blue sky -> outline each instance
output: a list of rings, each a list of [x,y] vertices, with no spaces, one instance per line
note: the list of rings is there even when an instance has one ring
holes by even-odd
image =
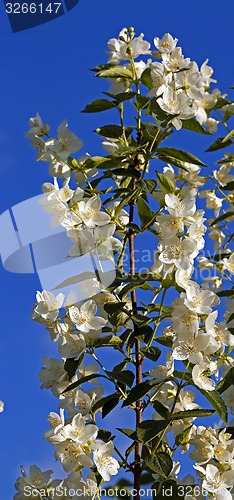
[[[226,93],[230,85],[234,85],[233,42],[233,20],[234,8],[232,0],[226,0],[222,7],[219,2],[210,0],[193,2],[168,0],[128,1],[111,2],[107,0],[81,0],[76,8],[57,20],[24,32],[13,34],[2,4],[0,10],[0,37],[2,49],[0,53],[1,82],[0,159],[1,182],[0,187],[0,213],[20,202],[40,193],[41,184],[48,179],[46,164],[37,164],[32,150],[23,136],[28,127],[28,119],[38,111],[46,122],[51,124],[54,131],[65,117],[71,128],[85,143],[84,151],[94,154],[101,154],[100,140],[91,131],[107,120],[107,116],[80,114],[86,103],[101,96],[103,82],[96,80],[88,69],[107,60],[105,54],[107,39],[117,35],[122,27],[134,26],[137,33],[144,32],[146,39],[152,41],[154,37],[169,32],[178,38],[186,56],[196,60],[200,65],[207,57],[215,70],[215,77],[221,90]],[[14,493],[14,481],[19,476],[19,464],[27,466],[34,463],[44,468],[54,468],[53,448],[41,439],[47,427],[46,415],[57,408],[57,402],[48,391],[39,390],[38,372],[42,365],[42,354],[51,355],[55,352],[45,331],[30,319],[30,312],[34,302],[35,292],[40,286],[37,276],[7,273],[0,264],[1,296],[1,331],[0,398],[5,401],[5,411],[1,416],[0,435],[1,445],[0,468],[0,495],[5,500],[11,499]],[[178,134],[171,140],[171,144],[183,147],[204,158],[202,151],[209,145],[209,139],[200,136],[194,137],[187,132],[180,141]],[[216,155],[210,155],[208,161],[211,166]]]

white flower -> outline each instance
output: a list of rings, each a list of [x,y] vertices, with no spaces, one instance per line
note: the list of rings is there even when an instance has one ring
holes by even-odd
[[[114,237],[113,234],[115,233],[116,227],[114,224],[110,224],[100,227],[96,227],[93,233],[94,241],[94,245],[97,249],[98,253],[102,255],[103,256],[107,256],[107,258],[110,254],[109,250],[110,251],[118,251],[122,246],[122,245],[121,241]]]
[[[181,340],[186,340],[186,338],[192,336],[189,334],[197,334],[199,327],[199,319],[196,312],[192,309],[186,307],[181,299],[176,299],[173,303],[172,325],[177,334]]]
[[[73,492],[72,490],[74,490],[78,492],[79,496],[72,497],[76,499],[80,498],[80,500],[94,500],[94,498],[98,497],[98,492],[99,490],[95,474],[91,472],[87,475],[86,480],[80,479],[79,474],[81,474],[77,471],[73,471],[68,477],[66,482],[66,486]]]
[[[116,459],[111,456],[114,450],[114,446],[112,440],[107,443],[101,443],[96,450],[94,450],[93,456],[94,462],[96,466],[99,473],[105,481],[109,481],[111,476],[117,474],[119,469],[119,464]]]
[[[25,138],[26,137],[32,138],[31,137],[43,135],[49,132],[50,128],[49,125],[44,125],[40,116],[39,113],[36,113],[36,116],[29,119],[29,124],[30,128],[28,132],[25,134]]]
[[[96,167],[90,168],[85,168],[85,170],[83,166],[84,162],[91,156],[87,153],[86,153],[80,157],[75,161],[75,165],[76,169],[74,173],[74,180],[78,186],[83,186],[87,181],[87,177],[91,177],[91,178],[95,177],[98,173],[98,171]]]
[[[63,160],[67,159],[71,153],[77,152],[83,145],[82,141],[74,134],[70,130],[68,127],[68,123],[65,119],[60,125],[57,131],[57,139],[50,139],[45,142],[45,145],[49,147],[54,152]]]
[[[179,199],[179,197],[173,194],[166,194],[165,197],[166,208],[171,215],[178,218],[185,217],[189,217],[194,215],[196,210],[195,198],[190,196],[186,197],[182,200]]]
[[[154,378],[153,379],[150,383],[153,384],[159,383],[165,380],[170,377],[173,373],[174,369],[174,361],[172,356],[168,352],[166,362],[164,365],[159,365],[155,367],[149,371],[149,376]]]
[[[233,386],[231,386],[223,392],[223,397],[226,404],[230,410],[233,415],[234,413],[234,393]]]
[[[203,82],[203,83],[205,87],[209,87],[210,83],[216,83],[216,80],[209,78],[212,76],[213,72],[213,68],[207,65],[207,64],[209,61],[207,58],[201,66],[200,71],[200,72]]]
[[[126,42],[127,42],[127,29],[123,28],[119,34],[119,39],[113,38],[108,41],[108,52],[109,56],[108,63],[118,64],[122,60],[129,60],[129,54],[127,51],[128,46]],[[132,56],[134,59],[141,55],[150,53],[149,48],[150,50],[150,43],[144,40],[143,41],[144,35],[142,32],[138,37],[134,37],[132,41],[128,41],[132,51]]]
[[[86,418],[79,413],[73,417],[71,424],[66,424],[63,430],[63,435],[65,439],[70,439],[76,443],[77,445],[82,446],[89,444],[96,439],[98,432],[98,428],[95,424],[90,424],[86,425]]]
[[[53,177],[63,178],[67,178],[71,176],[71,171],[69,166],[66,162],[61,159],[61,160],[56,159],[58,158],[52,158],[52,160],[50,163],[48,171],[50,176]]]
[[[225,258],[221,261],[223,265],[223,269],[228,271],[229,272],[234,275],[234,253],[232,253],[230,257],[228,258],[229,259]]]
[[[211,291],[201,289],[193,286],[189,286],[186,290],[186,294],[182,293],[180,297],[184,299],[184,304],[190,309],[194,312],[198,314],[206,315],[210,314],[212,310],[210,306],[212,305],[216,297],[216,295]]]
[[[209,315],[206,320],[205,324],[207,333],[210,335],[210,344],[205,352],[207,355],[212,354],[218,350],[220,350],[220,353],[223,354],[225,350],[225,346],[234,346],[234,337],[229,331],[226,323],[224,322],[216,324],[216,319],[219,311],[215,311]]]
[[[229,175],[229,173],[233,167],[233,163],[231,163],[221,164],[219,170],[214,170],[213,173],[215,178],[219,183],[221,186],[225,186],[228,183],[233,181],[234,179],[234,175]]]
[[[70,472],[81,466],[89,468],[93,466],[93,462],[89,455],[83,452],[81,447],[77,443],[73,441],[66,440],[56,444],[56,448],[55,457],[60,460],[65,471],[66,472]]]
[[[209,343],[209,336],[203,333],[198,333],[196,336],[192,336],[186,340],[182,341],[175,341],[172,354],[173,358],[177,360],[184,360],[188,359],[188,361],[194,364],[198,364],[202,362],[203,358],[202,351],[204,351]]]
[[[217,197],[214,191],[209,191],[205,190],[207,191],[202,191],[199,195],[199,197],[204,198],[205,196],[206,200],[206,207],[212,209],[214,209],[214,213],[215,217],[218,217],[219,214],[222,206],[223,201],[224,200],[218,197]]]
[[[168,246],[166,246],[164,250],[160,253],[159,258],[160,261],[166,264],[170,264],[174,263],[177,268],[181,269],[186,270],[190,268],[194,258],[198,255],[198,251],[196,241],[189,238],[185,238],[182,242],[179,238],[175,237],[168,240]]]
[[[195,392],[191,390],[184,390],[183,388],[180,392],[179,396],[179,400],[176,406],[177,411],[184,411],[192,409],[199,408],[199,405],[195,403],[194,402],[195,396]]]
[[[62,202],[58,197],[59,196],[53,196],[49,199],[50,198],[43,198],[39,200],[39,204],[42,205],[45,211],[53,215],[52,219],[51,220],[51,225],[53,228],[58,226],[62,224],[67,215],[68,209],[67,205]]]
[[[154,38],[154,44],[155,46],[161,54],[169,54],[175,48],[178,41],[178,40],[176,37],[175,39],[168,33],[166,33],[161,39],[157,37]]]
[[[91,394],[85,393],[85,392],[81,390],[77,390],[75,401],[75,405],[78,407],[80,412],[82,416],[89,414],[94,403],[96,398],[96,394],[95,393]]]
[[[178,285],[182,288],[186,289],[189,286],[194,285],[195,287],[195,283],[194,281],[190,279],[193,273],[194,269],[192,265],[186,270],[178,269],[177,268],[175,275],[175,280]]]
[[[38,488],[38,489],[43,488],[47,486],[51,479],[51,476],[53,472],[52,470],[49,470],[45,472],[42,472],[40,468],[35,465],[34,465],[30,467],[30,474],[28,477],[27,474],[24,478],[25,482],[31,486]]]
[[[170,55],[166,54],[162,55],[163,62],[165,66],[169,71],[176,72],[185,68],[187,68],[190,64],[190,58],[184,58],[181,47],[175,47]]]
[[[44,438],[48,440],[50,443],[54,444],[57,442],[56,435],[63,429],[64,425],[64,410],[60,408],[60,415],[54,412],[50,412],[50,413],[47,418],[51,428],[44,434]]]
[[[169,114],[177,115],[177,118],[172,122],[178,130],[183,126],[179,120],[192,118],[194,116],[194,112],[190,106],[191,104],[191,100],[184,92],[180,91],[175,91],[167,86],[162,96],[156,100],[158,104],[162,110]]]
[[[69,358],[73,358],[78,360],[82,354],[85,350],[86,345],[83,337],[76,334],[68,333],[66,335],[62,336],[60,340],[59,339],[58,348],[59,352],[62,358],[66,359]]]
[[[67,373],[64,368],[63,362],[55,358],[50,358],[43,356],[44,365],[39,373],[39,378],[42,383],[41,388],[51,388],[54,395],[58,396],[67,386],[69,381]]]
[[[211,391],[215,389],[215,382],[206,375],[207,371],[209,371],[210,365],[210,364],[205,361],[203,362],[195,365],[192,370],[192,377],[195,384],[202,389],[209,391]]]
[[[174,215],[164,214],[160,214],[156,219],[160,233],[162,234],[163,239],[168,240],[168,234],[170,234],[170,237],[174,236],[178,232],[182,233],[184,231],[184,227],[183,218],[177,217],[173,214]],[[157,229],[157,225],[155,225],[155,229]]]
[[[218,226],[217,229],[213,229],[212,227],[207,229],[209,229],[209,238],[215,241],[214,245],[214,249],[217,250],[218,250],[223,243],[226,237],[226,236],[221,230]]]
[[[191,224],[188,231],[189,236],[196,241],[198,250],[204,249],[205,241],[203,237],[203,236],[207,229],[205,225],[203,224],[203,220],[199,221],[197,221]]]
[[[2,401],[0,401],[0,412],[1,414],[4,410],[4,402]]]
[[[213,94],[209,94],[208,92],[205,92],[201,98],[193,101],[193,105],[195,114],[197,121],[201,124],[205,124],[208,118],[207,114],[205,110],[213,108],[217,101],[217,97]]]
[[[91,228],[95,228],[96,224],[102,226],[108,224],[110,221],[110,216],[106,213],[100,211],[101,207],[101,201],[99,196],[94,196],[88,199],[84,198],[83,200],[78,203],[78,207],[75,211],[76,214],[87,227]]]
[[[233,487],[234,483],[234,470],[228,470],[221,473],[216,466],[212,464],[208,464],[205,469],[199,466],[194,467],[199,471],[203,473],[205,477],[202,484],[203,489],[213,495],[211,496],[217,500],[232,500],[232,495],[228,488]]]
[[[62,307],[64,299],[65,296],[61,293],[60,293],[56,296],[51,292],[44,290],[41,292],[37,291],[36,298],[37,302],[34,308],[34,312],[39,315],[43,318],[47,320],[50,320],[55,321],[59,314],[59,309]]]
[[[75,245],[70,248],[68,252],[68,256],[70,257],[74,257],[81,256],[86,254],[92,250],[94,246],[94,240],[92,231],[91,231],[80,226],[81,227],[73,228],[68,228],[67,230],[67,234],[68,236]]]
[[[96,303],[92,299],[83,304],[80,308],[73,306],[69,308],[69,313],[71,321],[73,322],[78,330],[84,333],[88,333],[92,330],[98,330],[104,327],[107,321],[98,316],[95,316],[97,309]]]
[[[211,117],[209,117],[204,124],[207,128],[208,126],[208,131],[213,134],[214,133],[217,131],[218,125],[220,122]]]
[[[118,213],[117,217],[121,223],[121,224],[126,225],[129,223],[129,214],[125,209],[121,209]],[[117,209],[120,203],[119,201],[115,201],[108,205],[108,212],[113,216],[115,216],[115,212]]]
[[[153,86],[148,95],[151,96],[158,96],[162,94],[166,89],[168,84],[171,82],[172,78],[172,74],[167,72],[166,68],[163,64],[158,62],[155,62],[150,65],[151,75]]]

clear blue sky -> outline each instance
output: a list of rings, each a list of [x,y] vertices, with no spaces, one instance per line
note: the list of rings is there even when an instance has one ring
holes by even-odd
[[[48,179],[46,164],[36,164],[34,153],[23,136],[28,126],[28,119],[38,111],[46,122],[51,123],[54,129],[66,117],[72,130],[80,136],[85,144],[85,151],[95,154],[101,153],[100,142],[92,132],[106,117],[79,114],[86,103],[101,96],[102,85],[87,69],[106,61],[105,53],[107,40],[111,37],[116,36],[122,27],[134,26],[137,33],[144,32],[146,39],[152,41],[154,36],[161,36],[168,31],[178,38],[186,56],[196,60],[200,65],[207,57],[214,68],[219,88],[225,93],[234,82],[233,45],[233,24],[234,8],[232,0],[221,3],[216,0],[199,0],[195,2],[167,0],[130,1],[81,0],[76,8],[58,20],[24,32],[12,34],[2,4],[0,10],[0,38],[1,42],[0,61],[1,74],[0,165],[1,176],[0,191],[0,213],[15,204],[40,193],[41,184]],[[19,476],[19,464],[27,466],[34,463],[45,469],[54,468],[53,448],[41,439],[47,427],[46,417],[50,410],[56,410],[57,404],[48,391],[39,391],[38,372],[42,365],[42,354],[53,355],[53,349],[46,333],[30,319],[30,312],[39,283],[35,275],[21,275],[7,273],[0,264],[1,295],[0,398],[5,401],[5,411],[0,417],[0,437],[1,445],[0,468],[0,495],[2,500],[10,500],[14,493],[14,481]],[[187,133],[181,145],[199,156],[208,144],[209,139],[197,136],[196,141]],[[178,145],[178,136],[172,140]],[[212,163],[212,154],[208,161]]]

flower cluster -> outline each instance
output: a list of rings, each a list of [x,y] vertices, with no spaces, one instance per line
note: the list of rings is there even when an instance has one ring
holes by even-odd
[[[55,448],[55,457],[69,476],[62,480],[51,480],[52,471],[43,472],[34,466],[17,481],[15,499],[22,500],[25,486],[45,491],[44,497],[52,498],[52,488],[85,488],[85,497],[98,498],[97,487],[117,473],[121,466],[113,456],[115,450],[127,471],[145,470],[160,487],[168,480],[177,484],[195,484],[189,475],[180,483],[178,476],[180,465],[173,460],[173,453],[179,446],[183,454],[193,446],[190,456],[202,481],[202,487],[211,498],[231,500],[230,488],[234,481],[234,442],[227,429],[213,429],[194,424],[196,418],[210,416],[216,411],[227,426],[227,404],[234,413],[233,383],[234,305],[228,301],[222,321],[218,320],[220,296],[233,297],[234,256],[230,246],[234,236],[226,221],[234,221],[233,208],[234,156],[225,155],[212,175],[201,175],[202,162],[190,153],[173,148],[161,148],[161,142],[177,129],[186,128],[207,135],[216,131],[218,122],[210,114],[216,107],[222,110],[225,121],[234,114],[233,104],[223,98],[217,89],[211,91],[213,71],[207,60],[200,66],[184,56],[176,38],[167,33],[161,38],[154,38],[154,51],[142,34],[136,38],[133,28],[125,29],[108,42],[108,64],[95,68],[97,76],[104,77],[112,84],[110,91],[105,93],[109,99],[98,99],[84,109],[88,112],[118,110],[120,125],[105,125],[95,131],[102,136],[106,157],[92,157],[87,153],[78,159],[73,157],[84,144],[69,128],[67,121],[61,122],[55,138],[49,138],[50,126],[44,125],[39,114],[29,120],[30,128],[26,135],[37,152],[37,159],[49,162],[49,173],[55,180],[43,184],[40,203],[51,216],[52,227],[61,226],[73,244],[68,253],[69,258],[87,255],[98,263],[104,276],[103,263],[107,258],[116,271],[112,284],[100,283],[98,272],[91,275],[81,263],[80,275],[71,277],[56,287],[65,293],[37,292],[32,318],[46,327],[53,342],[57,343],[61,359],[44,357],[44,365],[39,374],[42,388],[50,389],[59,400],[59,413],[51,412],[48,417],[50,428],[44,436]],[[124,458],[113,443],[114,437],[97,426],[96,414],[101,411],[104,418],[120,402],[136,411],[136,429],[119,429],[133,441]],[[145,235],[145,230],[152,239],[155,252],[147,273],[138,272],[134,253],[136,236]],[[99,347],[114,348],[122,358],[121,362],[107,371],[96,353]],[[124,127],[124,102],[132,103],[137,114],[137,126]],[[199,392],[210,402],[214,401],[214,410],[204,410],[195,398]],[[149,174],[151,162],[156,159],[165,163],[152,179]],[[148,304],[137,299],[138,289],[154,295]],[[114,386],[114,393],[102,398],[107,387],[99,382],[100,377]],[[214,143],[212,151],[231,141],[234,133]],[[145,410],[151,406],[152,420],[140,423]],[[164,303],[169,288],[173,296],[169,306]],[[123,265],[129,240],[128,269]],[[222,288],[226,278],[233,287],[227,290]],[[154,342],[167,347],[165,356]],[[174,435],[174,447],[168,435],[172,430]],[[211,219],[206,218],[206,211],[213,210]],[[139,465],[139,446],[144,450]],[[85,364],[86,356],[92,357],[92,363]],[[214,254],[206,253],[206,242]],[[146,61],[136,59],[140,56],[151,57]],[[151,121],[143,121],[144,115],[151,116]],[[147,87],[146,95],[141,94],[142,87]],[[161,353],[165,360],[156,363]],[[69,285],[69,292],[64,292],[65,284]],[[203,279],[202,271],[209,271]],[[135,456],[129,464],[134,448]],[[84,469],[90,470],[86,478]]]
[[[118,64],[122,61],[130,60],[135,62],[136,79],[140,79],[144,71],[148,68],[150,71],[151,80],[149,96],[154,96],[159,106],[166,114],[171,115],[171,122],[178,131],[182,126],[182,121],[190,119],[195,117],[199,124],[207,126],[211,132],[216,132],[219,121],[209,116],[210,112],[221,95],[220,91],[217,88],[210,92],[210,84],[217,82],[212,78],[213,70],[208,64],[208,58],[199,68],[196,62],[192,61],[187,57],[185,58],[182,52],[182,48],[177,46],[178,39],[167,33],[161,39],[157,37],[154,38],[154,45],[156,50],[150,51],[150,43],[144,40],[144,34],[134,38],[134,30],[124,28],[119,34],[118,40],[114,38],[108,41],[109,57],[108,62],[112,64]],[[131,89],[131,84],[117,79],[110,89],[113,94]],[[160,63],[149,58],[147,62],[134,60],[143,55],[151,55],[157,59],[161,59]],[[132,62],[123,65],[126,68],[132,69]]]
[[[202,486],[205,491],[214,498],[218,500],[232,500],[232,495],[230,491],[234,484],[234,441],[229,433],[225,429],[221,430],[213,429],[210,427],[197,426],[199,427],[193,429],[192,434],[189,442],[194,446],[194,450],[190,453],[190,457],[196,461],[195,468],[202,480]]]

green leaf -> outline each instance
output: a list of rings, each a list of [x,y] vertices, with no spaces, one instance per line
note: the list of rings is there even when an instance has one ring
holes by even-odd
[[[176,435],[175,440],[176,445],[179,446],[186,444],[187,444],[188,441],[190,437],[190,433],[191,429],[193,426],[193,424],[192,424],[187,428],[180,434]]]
[[[119,396],[115,397],[113,397],[108,400],[109,401],[104,402],[102,410],[102,419],[103,419],[118,405],[119,401]]]
[[[233,440],[234,436],[234,427],[232,426],[228,427],[230,426],[226,427],[226,432],[230,434],[231,434]],[[222,430],[224,429],[220,429],[220,431]]]
[[[118,381],[130,387],[132,386],[135,376],[133,372],[129,370],[117,370],[115,369],[111,372],[106,371],[107,374]]]
[[[116,94],[112,94],[107,92],[104,92],[102,93],[114,99],[119,103],[121,103],[131,99],[136,96],[136,92],[131,92],[125,91],[127,92],[124,92]]]
[[[145,357],[153,361],[157,361],[160,356],[161,352],[161,350],[156,346],[151,346],[149,347],[141,348],[141,353],[144,354]]]
[[[140,94],[137,94],[136,99],[136,101],[135,105],[137,109],[137,110],[141,110],[147,107],[147,106],[150,102],[151,99],[148,97],[144,96]]]
[[[92,408],[92,411],[95,412],[99,409],[103,407],[103,405],[109,401],[113,400],[114,399],[119,401],[120,397],[120,393],[118,392],[116,392],[112,394],[102,398],[98,400]]]
[[[200,391],[208,400],[219,415],[224,422],[225,423],[229,422],[228,421],[228,411],[225,403],[221,396],[217,390],[209,391],[204,391],[200,389]]]
[[[153,81],[151,76],[151,72],[150,68],[146,68],[143,72],[141,76],[141,83],[147,87],[148,89],[152,89],[153,87]]]
[[[96,66],[95,67],[90,69],[91,71],[96,72],[96,73],[102,71],[100,70],[108,69],[114,66],[116,66],[112,63],[107,63],[103,64]]]
[[[146,115],[152,115],[157,124],[162,128],[166,128],[172,120],[172,115],[168,114],[161,109],[156,100],[152,99],[148,107],[145,112]],[[164,133],[168,134],[167,133],[166,130]]]
[[[160,156],[166,157],[166,156],[171,158],[171,162],[173,163],[172,159],[178,160],[183,162],[187,162],[200,166],[206,166],[202,161],[192,154],[191,153],[173,148],[159,148],[158,147],[157,152]]]
[[[105,78],[121,78],[131,80],[133,79],[133,75],[131,70],[122,66],[113,66],[113,67],[99,71],[96,76],[98,77]]]
[[[89,169],[90,168],[105,168],[106,164],[110,163],[109,164],[108,166],[112,166],[111,163],[111,159],[107,157],[95,156],[87,159],[84,163],[84,167]],[[101,166],[105,165],[104,166],[104,167]]]
[[[115,347],[116,346],[120,346],[123,342],[120,337],[119,337],[115,335],[104,335],[106,336],[102,337],[95,342],[94,343],[94,347],[97,348],[98,348],[106,346],[111,346]]]
[[[141,190],[147,193],[152,193],[155,189],[157,185],[157,182],[154,180],[138,180],[136,184]]]
[[[232,367],[226,374],[223,378],[219,383],[216,389],[217,390],[219,394],[221,394],[225,391],[232,385],[234,385],[234,367]]]
[[[119,176],[121,176],[127,178],[127,177],[140,178],[141,174],[140,172],[135,169],[131,168],[127,168],[119,167],[121,168],[113,169],[109,172],[108,173],[110,177],[114,175]]]
[[[216,389],[211,391],[206,391],[200,388],[195,384],[194,383],[191,374],[187,372],[185,374],[176,370],[174,372],[174,376],[179,378],[183,379],[200,391],[211,404],[214,409],[225,423],[227,422],[228,418],[228,413],[226,405],[224,401],[219,393]]]
[[[117,139],[123,135],[123,129],[121,126],[115,125],[105,125],[107,126],[103,126],[96,129],[95,132],[102,136],[110,138],[114,138]]]
[[[223,142],[224,137],[220,137],[222,138],[219,138],[213,143],[211,145],[206,151],[207,152],[211,152],[228,147],[229,146],[233,143],[232,142],[231,140],[227,140],[226,142]]]
[[[163,419],[168,421],[168,419],[170,415],[170,413],[167,407],[165,407],[160,401],[154,400],[156,401],[153,401],[152,405],[155,410]]]
[[[140,399],[154,389],[150,383],[146,381],[141,383],[140,384],[133,387],[130,391],[127,397],[124,401],[122,407],[129,406],[133,403]]]
[[[215,412],[215,410],[211,410],[207,409],[208,410],[198,409],[191,409],[193,410],[189,410],[177,412],[169,416],[169,420],[172,421],[188,418],[200,417],[204,417],[213,415]]]
[[[219,109],[220,109],[224,106],[231,103],[227,100],[221,97],[218,97],[216,104],[212,107],[212,110]]]
[[[137,436],[135,430],[130,429],[126,428],[117,428],[118,432],[119,431],[131,439],[135,441],[136,439],[137,441]]]
[[[227,183],[226,185],[222,187],[222,190],[228,191],[232,191],[230,192],[234,191],[234,181]]]
[[[156,473],[165,478],[169,476],[173,466],[173,463],[171,458],[170,455],[164,452],[159,452],[159,453],[151,455],[150,456],[145,462],[146,466],[155,473]]]
[[[124,208],[126,204],[130,202],[131,200],[135,198],[135,197],[139,191],[137,189],[135,192],[133,191],[129,193],[122,198],[122,200],[117,207],[115,211],[115,215],[117,218],[120,212],[121,212],[122,208]]]
[[[67,279],[60,283],[55,287],[52,289],[54,290],[69,286],[69,285],[73,285],[77,283],[81,282],[85,280],[91,279],[95,276],[94,275],[93,271],[86,271],[82,273],[80,273]]]
[[[100,378],[100,377],[104,378],[108,378],[103,375],[99,374],[92,374],[81,378],[77,381],[67,387],[62,393],[63,394],[70,391],[87,382],[93,379]]]
[[[182,127],[187,130],[190,130],[197,133],[202,134],[208,135],[212,135],[210,132],[201,125],[200,124],[195,118],[193,118],[186,120],[182,120]]]
[[[233,138],[234,136],[234,130],[231,130],[225,137],[223,140],[224,143],[228,141],[228,140]]]
[[[146,325],[142,327],[138,327],[137,335],[135,335],[137,339],[146,344],[151,340],[153,336],[153,332],[152,328],[148,325]],[[146,317],[142,316],[142,319]],[[135,317],[137,316],[136,314]],[[138,316],[140,316],[139,314]]]
[[[139,441],[145,444],[153,439],[159,434],[167,427],[168,423],[167,421],[161,420],[155,421],[157,420],[146,420],[137,426],[137,434]]]
[[[234,288],[226,290],[222,290],[218,292],[217,291],[217,295],[220,297],[232,297],[234,294]]]
[[[229,218],[234,216],[234,211],[229,211],[225,212],[225,213],[221,215],[213,221],[210,225],[211,226],[215,225],[219,222],[223,220],[225,220]]]
[[[82,112],[85,113],[92,113],[101,112],[107,110],[112,109],[116,107],[114,103],[106,99],[97,99],[86,105],[86,106]]]
[[[139,198],[138,202],[137,203],[138,210],[138,214],[142,224],[142,228],[143,227],[150,224],[152,222],[153,224],[154,216],[155,216],[154,212],[152,212],[150,208],[143,198]]]
[[[69,380],[71,380],[75,374],[84,356],[84,354],[82,354],[79,358],[78,360],[77,360],[73,358],[67,358],[64,365],[64,368],[67,373],[69,377]]]
[[[157,174],[158,182],[162,190],[167,193],[174,193],[175,187],[172,181],[165,175],[161,173],[157,172]]]
[[[97,438],[103,440],[104,442],[108,442],[110,440],[111,436],[111,432],[103,429],[99,429],[98,433]]]
[[[111,316],[117,312],[123,311],[126,304],[126,302],[109,302],[110,303],[106,303],[104,306],[105,311],[107,312],[109,316]]]

